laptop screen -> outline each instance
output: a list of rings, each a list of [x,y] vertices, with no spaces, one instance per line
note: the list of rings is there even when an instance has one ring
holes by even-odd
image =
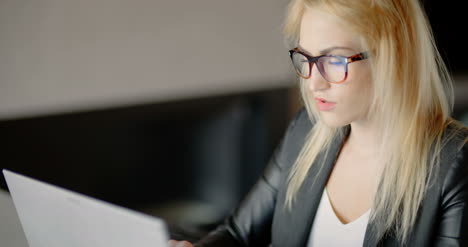
[[[30,247],[114,247],[124,247],[133,246],[144,247],[167,246],[168,238],[167,226],[163,220],[118,206],[43,182],[7,170],[3,170],[5,178],[22,226]]]

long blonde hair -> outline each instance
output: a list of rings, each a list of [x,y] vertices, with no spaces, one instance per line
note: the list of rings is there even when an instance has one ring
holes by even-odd
[[[451,78],[436,47],[431,29],[421,5],[417,0],[293,0],[289,4],[283,31],[287,42],[294,47],[298,43],[301,19],[307,8],[319,6],[348,23],[350,28],[362,37],[365,46],[371,53],[373,92],[372,104],[368,114],[377,118],[381,132],[379,148],[384,167],[374,199],[370,219],[377,226],[376,235],[378,240],[389,232],[393,234],[404,244],[416,220],[417,212],[428,186],[432,172],[436,172],[439,156],[445,142],[442,138],[442,134],[449,124],[459,130],[467,128],[450,118],[453,105],[453,91]],[[344,133],[344,128],[331,128],[323,123],[311,99],[313,99],[303,80],[300,80],[302,99],[311,119],[316,123],[308,134],[304,145],[289,175],[285,206],[291,209],[296,195],[312,165],[321,165],[314,161],[322,151],[326,152],[333,138]]]

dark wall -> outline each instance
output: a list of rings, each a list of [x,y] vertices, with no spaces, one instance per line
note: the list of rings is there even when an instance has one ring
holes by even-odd
[[[274,90],[253,93],[132,107],[0,122],[1,150],[1,168],[6,168],[95,197],[132,208],[138,208],[179,199],[196,199],[214,203],[223,210],[228,210],[248,189],[257,177],[283,132],[287,119],[287,90]],[[6,188],[2,175],[0,182],[1,188]]]
[[[467,35],[468,25],[468,20],[466,17],[466,5],[465,1],[450,1],[428,0],[423,0],[429,20],[433,29],[436,42],[443,58],[452,72],[458,74],[468,74],[468,51],[467,47],[468,41]]]

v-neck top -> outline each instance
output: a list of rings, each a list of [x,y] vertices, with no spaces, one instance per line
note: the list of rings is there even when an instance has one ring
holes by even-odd
[[[358,218],[351,222],[344,224],[340,221],[335,212],[329,199],[327,189],[325,188],[322,195],[316,214],[310,234],[307,247],[332,247],[336,246],[359,247],[363,246],[364,237],[369,218],[370,209],[363,214]]]

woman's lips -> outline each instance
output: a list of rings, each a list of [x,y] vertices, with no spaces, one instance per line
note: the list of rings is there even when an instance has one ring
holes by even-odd
[[[317,103],[319,110],[323,111],[327,111],[332,109],[334,108],[336,104],[335,102],[331,102],[326,100],[325,99],[316,97],[315,99],[317,102]]]

